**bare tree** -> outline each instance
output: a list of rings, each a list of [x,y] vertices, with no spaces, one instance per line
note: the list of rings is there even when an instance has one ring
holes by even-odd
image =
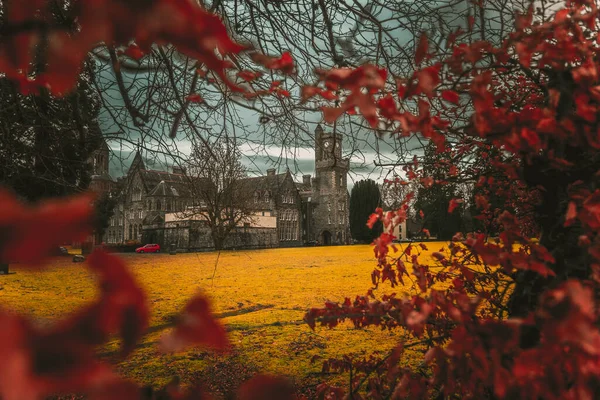
[[[489,0],[477,6],[465,0],[391,1],[360,2],[356,0],[300,0],[291,2],[244,0],[207,0],[200,3],[222,17],[233,37],[265,53],[276,54],[290,50],[299,68],[295,77],[281,81],[282,88],[290,92],[290,98],[273,95],[259,97],[249,100],[233,93],[210,74],[204,74],[202,65],[167,46],[157,46],[139,62],[133,61],[117,49],[100,47],[94,53],[101,66],[98,88],[105,94],[106,123],[112,131],[124,133],[116,137],[126,141],[128,133],[142,138],[142,144],[167,154],[188,154],[181,142],[170,141],[169,134],[197,143],[215,140],[226,134],[237,137],[239,143],[249,144],[255,154],[264,153],[265,147],[272,145],[284,149],[272,162],[293,162],[299,148],[310,148],[313,142],[311,124],[320,120],[320,107],[326,103],[318,98],[305,103],[298,102],[302,86],[314,83],[314,70],[319,68],[354,67],[367,62],[386,67],[390,72],[389,86],[395,86],[400,79],[409,78],[415,66],[413,55],[420,34],[425,32],[430,39],[430,49],[441,57],[452,50],[444,38],[461,27],[464,33],[459,40],[470,42],[485,40],[497,43],[512,28],[514,11],[526,8],[530,3],[525,0]],[[353,167],[366,166],[381,171],[375,163],[396,163],[410,160],[417,149],[424,149],[427,141],[422,138],[398,138],[395,126],[379,126],[376,141],[361,117],[345,116],[337,121],[335,129],[347,136],[346,156],[352,156]],[[280,77],[268,74],[253,81],[251,91],[267,91],[272,81]],[[231,61],[241,68],[255,69],[251,59],[241,56]],[[198,103],[187,100],[195,93],[201,93],[203,101]],[[464,113],[465,119],[453,123],[457,126],[465,126],[470,113]],[[231,79],[243,84],[242,80],[232,74]],[[289,168],[294,171],[299,169],[296,165]]]
[[[237,227],[252,223],[254,211],[252,207],[252,202],[254,194],[246,178],[246,170],[240,161],[241,155],[232,140],[221,139],[214,142],[200,145],[193,148],[188,165],[189,171],[190,193],[194,200],[194,207],[182,212],[183,217],[203,220],[210,229],[215,249],[220,250],[231,232]]]

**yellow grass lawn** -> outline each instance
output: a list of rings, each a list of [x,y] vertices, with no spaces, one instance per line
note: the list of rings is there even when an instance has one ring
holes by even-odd
[[[332,330],[319,328],[314,333],[301,320],[307,308],[322,306],[326,300],[343,301],[344,297],[365,294],[371,285],[370,274],[375,264],[372,246],[319,247],[238,251],[180,254],[126,254],[122,255],[141,284],[147,291],[152,313],[149,332],[129,359],[120,361],[117,368],[127,376],[143,384],[164,385],[175,375],[182,376],[185,383],[191,383],[209,371],[213,373],[220,359],[198,349],[175,355],[159,355],[155,349],[156,340],[172,325],[173,317],[196,291],[201,290],[211,297],[214,311],[227,327],[234,345],[236,362],[242,374],[258,370],[305,379],[310,378],[320,380],[321,362],[311,364],[310,360],[315,354],[325,359],[350,353],[367,354],[377,350],[384,351],[394,346],[402,336],[402,332],[389,332],[376,329],[360,331],[347,324]],[[94,298],[96,292],[94,278],[82,264],[73,264],[68,257],[53,259],[43,271],[33,272],[18,266],[10,266],[14,274],[0,277],[0,305],[27,314],[42,322],[60,319]],[[116,339],[100,351],[106,357],[116,361],[118,345]],[[438,251],[446,243],[428,243],[429,252]],[[382,285],[378,291],[392,292],[388,285]],[[399,294],[410,288],[396,288],[395,292]]]

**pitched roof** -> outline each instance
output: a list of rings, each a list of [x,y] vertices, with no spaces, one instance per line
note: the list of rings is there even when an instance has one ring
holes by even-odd
[[[179,197],[188,192],[189,191],[182,187],[182,184],[170,182],[166,182],[163,180],[156,185],[155,188],[150,191],[149,196],[160,196]]]
[[[132,171],[137,168],[144,169],[145,169],[145,165],[143,159],[140,152],[136,150],[136,153],[132,162],[130,166],[129,171]]]
[[[256,177],[245,178],[244,181],[254,190],[259,190],[263,191],[265,190],[269,190],[274,193],[278,192],[279,188],[285,180],[288,173],[284,173],[272,175],[268,175]]]
[[[312,191],[312,189],[311,184],[306,184],[303,182],[294,182],[298,191],[303,192],[307,192]]]
[[[160,171],[140,169],[140,176],[147,193],[150,195],[159,196],[173,196],[177,197],[189,195],[190,190],[189,185],[189,178],[184,175]]]

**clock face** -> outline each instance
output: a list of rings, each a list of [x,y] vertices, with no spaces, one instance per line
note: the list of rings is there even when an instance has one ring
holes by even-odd
[[[327,140],[324,144],[324,147],[327,148],[330,146],[330,142],[328,141]]]

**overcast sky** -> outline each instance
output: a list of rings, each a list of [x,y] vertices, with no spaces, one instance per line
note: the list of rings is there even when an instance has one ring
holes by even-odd
[[[259,123],[260,115],[257,111],[239,106],[236,110],[238,123],[225,129],[245,138],[239,144],[243,162],[251,175],[265,175],[267,168],[276,168],[280,173],[288,169],[300,180],[303,174],[314,174],[314,130],[321,119],[321,112],[305,112],[299,119],[303,123],[299,129],[289,132],[276,126]],[[104,93],[105,104],[111,105],[110,110],[103,108],[100,117],[101,127],[109,139],[117,131],[127,129],[126,140],[109,140],[108,143],[114,153],[111,163],[111,175],[115,178],[123,175],[130,166],[135,151],[140,147],[147,162],[147,168],[166,170],[175,163],[184,162],[191,149],[191,142],[180,135],[173,140],[168,137],[169,125],[161,125],[161,121],[152,121],[141,128],[132,126],[130,115],[124,110],[122,99],[117,90]],[[359,179],[370,178],[380,181],[390,172],[389,168],[376,167],[376,163],[391,163],[397,160],[397,154],[393,148],[398,144],[394,138],[379,138],[371,131],[360,127],[357,121],[363,117],[345,117],[345,121],[338,124],[337,131],[344,135],[343,150],[344,157],[350,158],[351,168],[349,179],[349,187]],[[399,19],[394,19],[382,12],[377,16],[383,23],[388,25],[389,31],[399,42],[409,44],[414,39]],[[339,17],[336,31],[341,35],[353,28],[352,24],[345,23],[344,15]],[[416,138],[404,144],[405,153],[421,147]],[[99,78],[107,81],[115,81],[114,75],[110,71],[101,73]],[[291,101],[299,102],[299,87],[295,87]],[[222,129],[222,122],[216,116],[214,122],[216,128]],[[199,106],[190,112],[207,113],[206,109]],[[334,127],[322,124],[325,132],[331,132]],[[452,21],[457,26],[464,25],[465,21]],[[169,156],[173,154],[180,155],[178,161]],[[360,34],[356,39],[356,45],[360,46]],[[305,65],[297,65],[300,70],[306,69]],[[320,39],[316,37],[318,48]],[[355,123],[347,122],[353,118]],[[362,40],[369,39],[363,35]],[[361,1],[365,6],[367,1]],[[146,90],[142,85],[141,91]]]

